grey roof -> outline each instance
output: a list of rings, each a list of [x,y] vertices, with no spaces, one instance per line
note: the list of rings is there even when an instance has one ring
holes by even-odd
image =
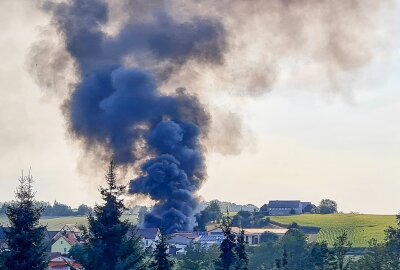
[[[140,238],[151,239],[155,239],[158,233],[159,233],[159,229],[157,228],[144,228],[142,229],[138,229],[137,234],[138,232],[138,236],[142,237]]]
[[[301,203],[299,200],[287,201],[282,201],[277,200],[273,201],[269,201],[268,206],[268,208],[297,208],[301,207]]]
[[[201,235],[198,240],[200,243],[203,242],[210,242],[221,243],[223,241],[224,237],[225,236],[217,235]]]
[[[309,212],[315,208],[317,207],[313,204],[310,203],[303,206],[303,211],[305,212]]]
[[[51,241],[56,235],[56,234],[60,232],[58,231],[47,231],[46,237],[44,237]]]
[[[179,235],[173,235],[169,237],[171,238],[167,240],[168,244],[178,244],[189,245],[193,240],[183,236]]]
[[[301,202],[302,204],[302,209],[304,210],[305,207],[311,204],[311,202]]]
[[[261,206],[259,210],[261,212],[269,211],[268,210],[268,204],[265,204]]]

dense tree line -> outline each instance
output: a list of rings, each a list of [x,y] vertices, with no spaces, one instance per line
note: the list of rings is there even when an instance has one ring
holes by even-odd
[[[237,214],[233,217],[232,221],[232,225],[236,227],[249,228],[261,228],[267,226],[270,222],[270,218],[266,217],[266,213],[262,212],[255,212],[243,211],[244,210],[237,212]]]
[[[60,202],[56,201],[55,201],[52,206],[50,203],[42,201],[38,201],[37,203],[35,200],[34,204],[38,207],[43,209],[41,216],[60,216],[58,217],[67,216],[85,216],[92,212],[92,208],[84,204],[82,204],[75,210],[73,209],[69,206]],[[5,202],[0,204],[0,215],[5,215],[7,210],[8,206],[14,202]]]

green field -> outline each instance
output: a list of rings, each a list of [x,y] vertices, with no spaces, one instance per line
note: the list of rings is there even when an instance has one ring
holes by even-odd
[[[64,225],[67,224],[83,225],[87,225],[87,217],[83,216],[78,216],[76,217],[54,217],[42,218],[41,220],[41,224],[46,225],[47,225],[48,230],[52,231],[56,231],[61,230]],[[126,215],[122,217],[124,218],[122,219],[128,219],[134,223],[136,223],[136,220],[137,216],[135,215]],[[0,219],[0,225],[7,226],[7,219],[5,216],[1,216]]]
[[[353,247],[367,247],[369,239],[374,238],[380,241],[384,239],[384,230],[389,226],[395,226],[395,216],[387,215],[372,215],[350,214],[338,214],[322,215],[314,214],[312,215],[303,215],[279,217],[271,217],[272,221],[287,225],[293,222],[297,223],[301,226],[306,226],[319,227],[320,231],[317,237],[317,241],[327,241],[329,245],[333,244],[335,238],[344,232],[347,232],[350,240],[353,244]]]

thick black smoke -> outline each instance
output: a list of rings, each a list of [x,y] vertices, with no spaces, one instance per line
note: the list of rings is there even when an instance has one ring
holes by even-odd
[[[223,30],[218,22],[205,18],[194,18],[184,23],[176,21],[163,10],[155,12],[153,20],[145,23],[128,22],[116,35],[111,37],[103,32],[102,27],[108,22],[108,8],[105,2],[98,0],[77,0],[64,3],[46,3],[43,8],[53,15],[53,23],[64,36],[67,50],[73,58],[81,79],[63,106],[68,119],[70,131],[74,136],[83,141],[88,150],[102,148],[120,165],[132,165],[143,152],[150,158],[141,168],[138,178],[131,181],[129,192],[145,194],[157,202],[151,213],[145,217],[145,227],[163,227],[169,232],[189,229],[194,212],[197,206],[196,193],[205,177],[204,157],[199,141],[199,136],[207,133],[209,122],[209,115],[195,96],[190,95],[182,88],[178,89],[175,94],[165,95],[160,93],[157,84],[189,60],[217,63],[223,60],[221,52],[224,45]],[[163,62],[168,67],[155,74],[136,66],[125,67],[124,63],[125,59],[137,55],[145,55],[153,62]]]
[[[112,157],[120,165],[130,167],[139,165],[137,160],[147,156],[147,163],[142,166],[139,176],[130,186],[130,192],[146,194],[157,202],[151,214],[146,217],[145,226],[162,226],[171,231],[188,228],[196,203],[195,193],[205,177],[204,159],[198,136],[208,135],[209,115],[194,95],[188,95],[183,89],[168,95],[160,93],[160,86],[163,90],[182,82],[194,93],[211,89],[213,94],[221,90],[235,96],[258,96],[272,88],[282,70],[290,74],[289,84],[300,82],[330,80],[336,90],[336,80],[342,78],[343,72],[355,71],[370,61],[374,50],[381,40],[376,27],[380,10],[391,1],[361,0],[338,1],[326,0],[258,0],[250,1],[234,0],[204,1],[182,0],[121,0],[115,1],[95,0],[55,0],[44,0],[43,9],[52,15],[52,23],[64,40],[66,51],[48,36],[35,44],[30,65],[39,82],[48,89],[71,83],[69,70],[73,65],[80,79],[64,103],[64,110],[71,134],[84,143],[86,150],[93,154],[106,152],[106,158]],[[210,145],[226,154],[239,152],[242,131],[239,116],[223,108],[216,116]]]

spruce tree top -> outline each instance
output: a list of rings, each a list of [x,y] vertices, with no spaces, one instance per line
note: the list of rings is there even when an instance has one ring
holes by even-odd
[[[88,218],[89,228],[85,235],[84,256],[81,262],[87,270],[108,270],[112,269],[123,270],[145,270],[144,257],[141,245],[140,240],[137,236],[135,227],[127,220],[120,220],[125,208],[122,197],[126,186],[118,185],[115,170],[115,163],[111,161],[105,176],[106,182],[106,187],[101,187],[100,191],[104,204],[95,206],[93,215],[90,214]]]
[[[6,214],[11,226],[5,229],[6,239],[6,244],[7,248],[4,253],[4,263],[5,269],[14,270],[38,270],[47,269],[47,258],[46,247],[44,243],[45,231],[46,227],[39,224],[39,220],[44,207],[35,206],[34,195],[32,186],[33,182],[33,178],[30,173],[26,176],[22,175],[19,179],[19,185],[15,193],[16,200],[7,207]]]

